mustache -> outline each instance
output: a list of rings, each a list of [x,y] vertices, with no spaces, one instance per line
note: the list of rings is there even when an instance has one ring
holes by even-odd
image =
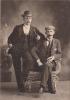
[[[32,23],[29,21],[25,22],[28,23]]]
[[[47,37],[52,36],[54,36],[49,34],[48,33]]]

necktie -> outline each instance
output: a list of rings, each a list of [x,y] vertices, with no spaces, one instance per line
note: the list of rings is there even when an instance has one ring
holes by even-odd
[[[49,48],[51,45],[51,41],[49,41]]]

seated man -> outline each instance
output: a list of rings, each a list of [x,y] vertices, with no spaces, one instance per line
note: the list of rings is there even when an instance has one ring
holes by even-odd
[[[60,41],[57,39],[53,38],[53,37],[55,33],[55,27],[53,26],[49,26],[45,28],[45,32],[46,30],[45,35],[46,37],[42,40],[40,40],[36,47],[33,47],[32,52],[33,56],[35,59],[40,69],[42,69],[41,72],[41,83],[40,92],[46,91],[47,83],[48,85],[48,89],[50,93],[54,93],[55,95],[56,91],[56,90],[54,82],[52,76],[52,72],[53,70],[56,71],[56,67],[58,67],[60,65],[61,61],[61,50]]]

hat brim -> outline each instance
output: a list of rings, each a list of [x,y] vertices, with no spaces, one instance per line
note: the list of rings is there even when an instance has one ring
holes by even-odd
[[[20,16],[25,17],[32,17],[32,15],[25,15],[23,14]]]

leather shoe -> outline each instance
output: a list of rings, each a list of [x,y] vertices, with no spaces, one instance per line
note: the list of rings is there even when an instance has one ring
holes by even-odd
[[[49,92],[52,94],[56,94],[56,90],[52,91]]]

